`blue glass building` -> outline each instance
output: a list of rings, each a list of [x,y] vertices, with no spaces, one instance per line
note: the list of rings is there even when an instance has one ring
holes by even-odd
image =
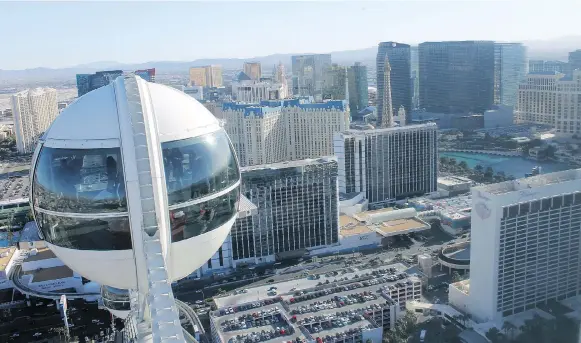
[[[110,71],[100,71],[93,74],[76,74],[76,80],[78,92],[78,97],[79,97],[89,92],[104,86],[108,84],[116,78],[123,74],[123,70],[114,70]],[[155,82],[155,68],[151,68],[153,69],[148,69],[135,71],[135,74],[139,76],[145,80],[151,82]]]
[[[494,103],[510,106],[515,106],[517,102],[518,90],[519,83],[525,80],[528,71],[527,54],[526,47],[521,43],[495,43],[495,63],[494,86]]]
[[[293,88],[292,95],[307,96],[321,95],[324,84],[324,73],[331,65],[331,54],[311,54],[309,55],[299,55],[291,57],[292,67],[292,86]]]
[[[490,109],[494,101],[494,86],[495,46],[493,41],[448,41],[446,42],[427,42],[419,44],[420,92],[420,106],[428,112],[445,113],[481,113]]]
[[[409,119],[412,107],[411,72],[411,54],[410,45],[393,42],[380,42],[376,61],[377,83],[377,123],[383,123],[382,119],[385,114],[383,113],[384,90],[383,77],[385,70],[385,58],[388,57],[391,68],[390,76],[391,92],[392,108],[394,113],[388,115],[396,116],[400,106],[403,106]]]
[[[358,62],[357,61],[354,65],[348,68],[348,82],[349,104],[351,116],[352,118],[356,118],[359,112],[366,108],[368,105],[368,90],[367,67]]]

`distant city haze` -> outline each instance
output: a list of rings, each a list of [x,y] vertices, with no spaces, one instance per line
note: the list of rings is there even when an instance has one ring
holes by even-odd
[[[324,53],[373,47],[381,41],[394,41],[415,44],[426,41],[455,40],[528,41],[551,53],[560,47],[542,43],[559,37],[562,44],[575,43],[578,49],[580,38],[571,36],[580,34],[578,15],[581,11],[581,0],[558,1],[558,6],[546,6],[546,2],[532,1],[516,1],[382,2],[209,2],[64,2],[60,3],[0,2],[2,45],[8,53],[0,54],[0,68],[4,70],[26,69],[40,67],[63,68],[101,61],[117,61],[100,63],[103,68],[116,63],[142,63],[152,61],[192,61],[204,58],[249,58],[274,54],[303,53]],[[566,46],[563,51],[573,51],[572,47]],[[551,8],[559,10],[551,13]]]

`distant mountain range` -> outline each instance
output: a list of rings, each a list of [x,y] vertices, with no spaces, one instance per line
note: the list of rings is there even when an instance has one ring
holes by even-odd
[[[14,82],[19,83],[29,81],[47,81],[52,80],[57,81],[74,80],[75,74],[82,73],[93,73],[99,70],[109,70],[113,69],[134,70],[155,67],[158,74],[185,74],[190,67],[214,64],[222,65],[225,70],[241,69],[244,61],[260,61],[266,74],[270,72],[270,68],[281,62],[289,67],[291,56],[304,53],[294,53],[292,54],[279,54],[250,58],[232,58],[200,59],[192,61],[153,61],[136,64],[125,64],[112,61],[103,61],[79,65],[72,67],[55,69],[42,67],[22,70],[0,70],[0,79],[4,85]],[[529,49],[529,59],[567,60],[568,52],[581,49],[581,36],[571,36],[548,40],[536,40],[523,42]],[[333,62],[347,65],[358,61],[368,65],[374,65],[377,52],[377,46],[363,49],[331,52]]]

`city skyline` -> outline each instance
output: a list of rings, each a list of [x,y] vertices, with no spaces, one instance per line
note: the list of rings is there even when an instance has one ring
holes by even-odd
[[[0,29],[11,34],[4,37],[5,46],[19,46],[19,54],[6,54],[0,58],[2,69],[9,70],[42,67],[60,68],[101,61],[115,61],[125,63],[166,60],[193,60],[203,58],[248,58],[280,53],[321,53],[340,50],[351,50],[376,46],[378,42],[392,40],[413,44],[428,41],[480,39],[503,41],[518,41],[559,37],[575,32],[574,20],[575,7],[581,8],[581,4],[569,1],[569,8],[555,25],[540,27],[531,23],[542,20],[546,15],[541,6],[529,6],[526,11],[519,10],[522,4],[515,2],[458,2],[364,3],[296,2],[256,3],[238,2],[227,5],[196,2],[192,3],[174,3],[161,5],[151,2],[133,3],[1,3],[0,11],[11,14],[0,24]],[[293,41],[277,38],[277,31],[263,32],[260,28],[285,22],[300,15],[305,24],[293,29],[301,39]],[[244,25],[245,17],[239,13],[275,13],[282,14],[278,16],[263,16],[263,25]],[[101,17],[84,15],[93,12],[107,13],[110,22],[118,22],[119,26],[99,24]],[[341,40],[326,39],[311,32],[320,32],[323,26],[330,35],[342,36]],[[359,18],[367,24],[346,26],[338,23]],[[392,18],[387,25],[380,19],[387,12],[403,14]],[[186,16],[190,20],[193,13],[198,13],[196,25],[183,25]],[[197,34],[199,27],[216,27],[201,35]],[[143,18],[154,18],[156,25],[146,24]],[[495,26],[489,26],[492,15],[495,19]],[[32,43],[22,46],[23,38]],[[452,25],[438,25],[442,22],[455,23]],[[27,23],[23,26],[22,18],[27,18]],[[61,21],[67,25],[53,25]],[[260,35],[260,40],[249,39]]]

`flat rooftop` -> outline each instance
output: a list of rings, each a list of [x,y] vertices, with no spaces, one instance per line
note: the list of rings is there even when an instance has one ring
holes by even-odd
[[[421,281],[417,276],[404,274],[407,267],[400,263],[391,265],[360,270],[346,269],[340,274],[319,274],[319,278],[292,280],[249,288],[243,293],[213,298],[219,310],[210,313],[210,318],[221,341],[233,343],[246,335],[262,335],[263,331],[270,332],[279,328],[287,332],[291,328],[292,334],[278,335],[268,339],[263,338],[260,342],[285,342],[298,339],[312,341],[314,336],[334,335],[338,333],[349,334],[350,330],[378,329],[377,323],[362,317],[368,310],[380,310],[386,306],[392,306],[398,304],[387,294],[400,293],[399,287],[411,287],[415,290],[421,288]],[[320,332],[313,331],[313,325],[318,325],[323,321],[329,323]],[[332,318],[345,321],[343,326],[331,323]],[[276,288],[277,294],[267,294],[272,287]],[[325,288],[317,287],[326,284],[327,280],[331,281]],[[274,319],[274,322],[265,322]]]
[[[341,276],[332,276],[320,275],[320,279],[308,279],[307,277],[253,287],[248,289],[248,293],[238,294],[233,294],[220,297],[213,297],[217,308],[222,308],[255,301],[259,301],[272,298],[272,296],[268,295],[269,289],[273,286],[277,286],[277,293],[283,297],[283,299],[292,297],[291,293],[295,290],[302,290],[316,287],[320,283],[325,283],[328,279],[330,283],[339,277],[351,279],[356,275],[367,273],[371,273],[375,270],[379,270],[387,268],[395,268],[397,274],[410,269],[401,263],[396,263],[391,265],[361,270],[356,270],[342,274]]]
[[[308,159],[289,161],[274,163],[258,165],[242,167],[241,170],[242,172],[246,171],[268,169],[283,169],[287,168],[300,167],[310,165],[325,164],[337,161],[336,157],[332,156],[324,156],[319,158],[313,159]]]
[[[390,234],[401,233],[412,230],[427,229],[431,226],[417,218],[410,218],[408,219],[400,219],[388,221],[385,222],[381,225],[375,226],[378,230],[385,234]]]
[[[228,342],[232,339],[241,336],[255,334],[260,334],[263,330],[266,331],[276,330],[277,327],[286,329],[287,332],[289,327],[294,331],[291,335],[285,334],[286,335],[277,336],[267,340],[261,340],[261,343],[268,342],[294,341],[297,337],[305,341],[306,337],[300,329],[286,320],[284,314],[285,312],[281,302],[256,308],[252,308],[247,310],[216,317],[217,316],[212,316],[216,330],[222,342]],[[262,311],[266,312],[278,309],[278,314],[280,314],[280,320],[274,323],[231,330],[226,331],[223,326],[227,322],[236,321],[240,318],[246,316],[251,316]],[[273,316],[276,316],[277,312],[273,312]],[[267,317],[272,318],[272,316]]]
[[[443,177],[439,177],[437,178],[437,182],[438,184],[442,184],[448,186],[458,185],[461,184],[472,183],[472,180],[464,177],[456,176],[445,176]]]
[[[455,283],[452,283],[449,285],[457,289],[461,292],[466,295],[468,295],[470,291],[470,279],[466,279],[466,280],[459,281]]]
[[[40,248],[42,249],[38,249],[36,255],[30,255],[23,261],[26,262],[31,262],[43,260],[47,259],[56,258],[56,256],[50,249],[46,248]]]
[[[378,223],[368,224],[365,221],[371,221],[370,216],[375,214],[386,213],[396,210],[392,208],[388,208],[378,210],[368,211],[356,214],[362,221],[347,215],[340,215],[339,219],[340,229],[340,235],[346,237],[363,234],[371,232],[375,232],[383,236],[388,236],[407,233],[409,231],[414,231],[427,229],[431,226],[416,217],[386,220]]]
[[[0,248],[0,271],[4,271],[10,261],[16,250],[16,248],[14,247],[11,247],[7,248]]]
[[[392,212],[396,209],[392,207],[388,207],[380,209],[365,211],[357,214],[363,218],[369,217],[367,216],[376,214]]]
[[[484,186],[475,187],[472,189],[498,195],[518,191],[542,187],[548,185],[571,181],[577,180],[581,180],[581,169],[572,169],[563,171],[545,174],[498,183]]]
[[[358,235],[375,231],[368,227],[367,225],[363,224],[356,219],[347,215],[340,215],[339,219],[340,229],[340,235],[344,237],[350,237],[348,236]]]
[[[369,327],[376,328],[376,324],[364,319],[364,320],[359,321],[349,324],[342,327],[335,327],[328,329],[320,331],[312,334],[318,337],[323,337],[327,335],[333,336],[339,333],[344,333],[349,330],[356,329],[365,329]]]
[[[334,292],[324,296],[314,298],[310,300],[287,305],[292,316],[293,310],[297,310],[304,306],[308,307],[316,303],[330,301],[336,296],[341,297],[345,297],[364,292],[370,292],[377,297],[375,299],[362,302],[356,302],[352,304],[348,304],[342,307],[337,307],[324,309],[320,309],[316,311],[299,314],[295,314],[298,321],[314,316],[323,315],[331,315],[340,312],[361,309],[361,308],[376,305],[381,305],[391,301],[377,292],[386,286],[392,286],[399,282],[404,282],[409,279],[409,280],[418,281],[413,277],[407,277],[406,279],[372,285],[355,289],[337,292]],[[293,296],[289,296],[285,298],[288,302]]]
[[[52,280],[56,280],[71,277],[74,275],[73,271],[67,266],[63,265],[63,266],[52,267],[52,268],[39,269],[32,271],[26,272],[25,274],[33,276],[32,281],[34,283],[42,282]]]
[[[431,199],[424,197],[415,198],[410,200],[410,203],[423,206],[440,212],[447,217],[454,219],[459,219],[466,218],[471,216],[472,200],[471,194],[462,195],[448,198]]]

